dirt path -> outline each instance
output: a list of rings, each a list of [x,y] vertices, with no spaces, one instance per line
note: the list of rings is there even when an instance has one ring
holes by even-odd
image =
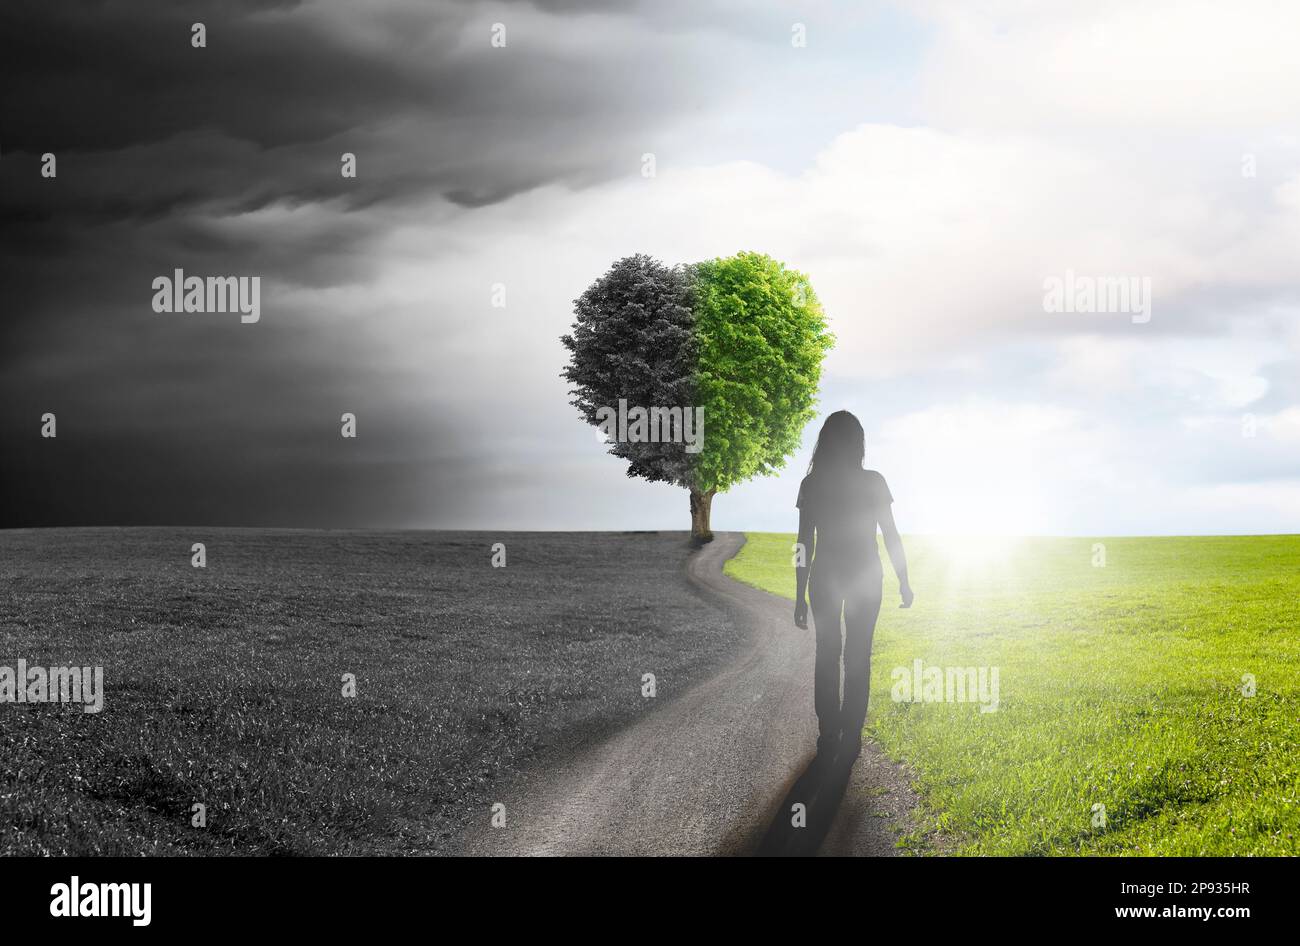
[[[466,853],[526,855],[634,855],[789,854],[892,855],[897,834],[917,804],[904,772],[869,743],[851,774],[809,770],[816,734],[812,695],[813,633],[794,628],[789,601],[725,578],[721,566],[745,543],[741,534],[719,534],[714,542],[689,556],[685,574],[706,601],[721,607],[750,630],[746,646],[731,664],[670,702],[649,705],[644,718],[558,764],[540,768],[506,797],[506,827],[481,829],[467,844]],[[807,826],[793,827],[792,808],[797,802],[806,806]]]

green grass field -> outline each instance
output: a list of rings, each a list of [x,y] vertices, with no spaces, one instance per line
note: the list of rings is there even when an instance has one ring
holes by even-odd
[[[876,633],[868,730],[891,756],[911,766],[926,804],[927,827],[954,841],[956,853],[992,855],[1282,855],[1300,851],[1300,536],[1174,538],[1041,538],[989,543],[919,538],[905,540],[917,602],[911,610],[899,610],[895,581],[886,563],[885,602]],[[911,668],[917,658],[927,666],[999,668],[999,708],[985,713],[974,703],[893,701],[893,668]],[[750,533],[748,544],[726,568],[730,576],[792,599],[791,535]],[[1104,544],[1105,566],[1094,566],[1094,543]]]

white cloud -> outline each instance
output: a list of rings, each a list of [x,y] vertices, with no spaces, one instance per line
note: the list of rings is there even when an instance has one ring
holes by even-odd
[[[1252,5],[1225,13],[1206,4],[1008,4],[975,14],[966,3],[928,5],[935,41],[919,81],[928,89],[929,128],[859,122],[827,143],[807,169],[791,174],[750,160],[698,165],[680,137],[657,147],[658,177],[641,178],[638,154],[629,154],[626,176],[588,189],[547,186],[477,210],[434,203],[401,207],[369,253],[380,265],[370,286],[371,338],[382,342],[393,374],[429,394],[465,431],[455,448],[474,458],[495,457],[465,510],[488,509],[535,526],[567,527],[617,524],[680,526],[684,501],[676,492],[625,480],[577,419],[558,376],[573,298],[617,257],[640,250],[674,263],[757,248],[811,274],[839,340],[824,375],[827,397],[851,402],[878,437],[872,448],[909,503],[904,526],[929,531],[1095,532],[1213,531],[1237,525],[1223,501],[1197,506],[1187,476],[1215,477],[1219,439],[1268,388],[1261,366],[1296,353],[1300,225],[1300,150],[1269,127],[1300,112],[1300,63],[1292,49],[1299,9]],[[1042,311],[1042,279],[1069,268],[1080,274],[1150,276],[1155,294],[1151,324],[1135,326],[1125,315],[1059,316]],[[804,455],[780,479],[741,486],[714,506],[719,527],[792,528],[792,498]],[[1222,459],[1224,481],[1249,479],[1250,457]],[[1259,147],[1259,179],[1241,177],[1241,154]],[[1245,528],[1263,529],[1264,504],[1253,503]],[[493,283],[506,285],[507,308],[488,305]],[[506,484],[517,506],[494,506],[493,490]],[[506,473],[514,463],[533,466],[536,480]],[[1213,417],[1214,436],[1184,421]],[[514,432],[507,446],[492,439],[503,428]],[[1281,410],[1271,431],[1291,430]],[[1171,528],[1169,508],[1189,517]]]
[[[1204,0],[1150,0],[1142,3],[1102,0],[1082,4],[1073,2],[971,4],[955,0],[928,5],[937,40],[929,51],[924,79],[930,112],[945,124],[1041,129],[1073,136],[1093,134],[1099,126],[1122,126],[1144,137],[1153,128],[1200,133],[1207,131],[1246,133],[1266,126],[1289,127],[1300,108],[1300,60],[1295,56],[1294,37],[1300,33],[1300,6],[1271,0],[1241,0],[1229,6]]]

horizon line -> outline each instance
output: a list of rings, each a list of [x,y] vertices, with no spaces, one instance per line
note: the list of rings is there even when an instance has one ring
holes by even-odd
[[[624,534],[691,534],[691,529],[587,528],[561,529],[546,529],[507,527],[453,527],[323,526],[154,524],[49,525],[0,527],[0,533],[27,531],[143,530],[147,529],[310,532],[354,532],[358,533],[447,532],[557,534],[593,533]],[[905,537],[924,539],[1076,539],[1099,538],[1121,539],[1134,538],[1255,538],[1300,536],[1300,532],[1112,533],[986,533],[900,532]],[[737,532],[742,534],[795,535],[797,530],[786,532],[762,529],[716,529],[717,533]]]

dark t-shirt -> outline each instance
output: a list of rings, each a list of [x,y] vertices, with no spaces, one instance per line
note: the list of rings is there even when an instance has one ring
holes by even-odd
[[[892,502],[893,498],[883,476],[875,470],[851,470],[843,473],[811,474],[802,481],[796,505],[811,521],[816,533],[812,562],[822,566],[857,570],[865,566],[881,568],[876,537],[880,515]]]

